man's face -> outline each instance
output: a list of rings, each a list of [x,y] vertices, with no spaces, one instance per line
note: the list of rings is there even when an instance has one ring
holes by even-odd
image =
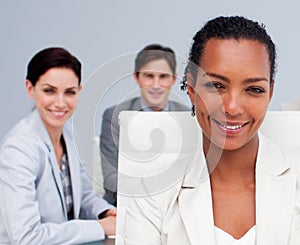
[[[176,80],[176,75],[172,73],[172,71],[168,63],[165,59],[157,59],[159,60],[154,60],[147,63],[139,70],[138,77],[135,72],[134,76],[141,89],[141,96],[144,102],[155,111],[159,111],[163,109],[166,105],[168,101],[168,97],[172,86]]]

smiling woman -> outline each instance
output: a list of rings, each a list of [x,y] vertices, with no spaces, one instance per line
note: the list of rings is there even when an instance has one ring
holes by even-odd
[[[74,111],[77,103],[78,95],[81,89],[81,85],[79,84],[79,80],[73,70],[66,68],[50,68],[47,72],[40,76],[38,83],[34,87],[30,80],[26,80],[26,84],[27,92],[29,97],[35,100],[35,105],[40,114],[42,120],[44,124],[48,131],[54,131],[55,129],[59,132],[61,131],[66,121],[70,118]]]
[[[273,94],[275,62],[276,53],[274,44],[263,25],[243,17],[219,17],[209,21],[194,37],[182,88],[188,87],[188,94],[193,105],[194,113],[202,130],[202,136],[199,140],[202,146],[197,160],[178,182],[171,188],[160,193],[133,198],[126,208],[124,231],[118,238],[126,244],[211,244],[284,244],[293,245],[300,244],[300,176],[294,165],[287,160],[276,145],[258,132],[263,121]],[[204,174],[207,178],[200,178]]]
[[[226,150],[233,150],[245,146],[251,141],[258,143],[257,136],[257,131],[263,120],[268,106],[273,94],[273,86],[274,80],[270,81],[270,70],[268,58],[268,53],[264,45],[260,42],[246,39],[242,40],[229,39],[227,40],[221,40],[214,38],[207,42],[201,60],[201,66],[202,72],[198,72],[197,81],[194,83],[192,74],[188,74],[189,84],[196,84],[188,87],[191,100],[195,107],[197,118],[205,136],[204,143],[210,145],[210,141]]]
[[[35,109],[25,118],[18,123],[8,134],[2,142],[0,150],[0,169],[1,173],[0,180],[1,191],[0,208],[0,244],[76,244],[104,239],[105,235],[113,235],[115,231],[115,219],[116,213],[114,208],[96,194],[93,190],[78,158],[74,146],[73,137],[68,120],[72,115],[76,107],[80,90],[81,68],[80,61],[63,48],[49,48],[41,51],[32,58],[28,65],[26,81],[26,87],[28,95],[35,103]]]

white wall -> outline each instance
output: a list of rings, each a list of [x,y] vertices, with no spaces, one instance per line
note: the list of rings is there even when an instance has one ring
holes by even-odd
[[[191,1],[163,0],[146,1],[138,0],[117,1],[85,0],[54,0],[50,1],[28,0],[24,1],[0,0],[0,28],[1,32],[0,49],[1,85],[0,95],[1,117],[0,140],[9,129],[32,108],[32,102],[26,97],[24,84],[27,64],[32,55],[43,48],[51,46],[61,46],[66,48],[78,57],[83,65],[83,81],[89,77],[100,67],[113,62],[120,56],[136,52],[148,44],[154,42],[172,47],[179,56],[186,57],[194,34],[208,19],[220,15],[242,15],[266,24],[268,31],[277,45],[278,55],[278,70],[276,78],[275,94],[270,106],[270,110],[276,110],[283,102],[300,96],[300,82],[298,78],[300,32],[299,29],[300,17],[299,13],[300,5],[296,0],[292,1],[256,0],[247,1],[233,0],[222,1],[212,0],[208,1],[198,0]],[[125,73],[126,83],[113,81],[121,86],[117,89],[111,88],[109,96],[102,99],[96,115],[99,115],[108,105],[116,103],[124,94],[136,89],[136,84]],[[129,60],[130,73],[134,66]],[[95,133],[100,129],[95,124]]]

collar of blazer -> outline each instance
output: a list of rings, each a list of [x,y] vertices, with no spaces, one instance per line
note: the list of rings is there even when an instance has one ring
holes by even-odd
[[[51,152],[53,147],[52,146],[51,140],[47,131],[42,121],[38,111],[36,110],[38,109],[34,109],[28,116],[26,119],[28,123],[36,134],[45,144],[49,152]]]
[[[277,146],[263,135],[259,132],[259,147],[257,157],[256,170],[256,174],[263,174],[275,176],[279,176],[278,177],[286,172],[290,169],[290,165],[284,157]],[[194,159],[189,159],[192,163],[190,168],[183,180],[182,187],[185,188],[191,188],[199,186],[199,184],[209,178],[209,175],[204,154],[201,148],[196,154],[192,154]],[[202,145],[202,139],[200,139],[201,143]]]
[[[35,108],[28,116],[26,119],[28,124],[32,127],[33,130],[36,134],[45,144],[48,149],[49,152],[54,152],[53,146],[49,135],[40,116],[39,112]],[[63,134],[65,142],[67,146],[70,145],[71,141],[70,124],[70,119],[65,125],[63,129]]]
[[[297,176],[276,146],[262,135],[259,135],[260,139],[260,144],[258,152],[256,168],[256,223],[257,227],[256,240],[257,244],[287,244],[288,242],[295,202],[296,188],[296,180]],[[207,244],[215,244],[214,233],[214,225],[210,182],[208,172],[205,166],[205,160],[203,152],[192,166],[190,170],[183,179],[181,190],[178,199],[179,211],[191,244],[199,244],[201,240]]]
[[[297,184],[297,174],[282,154],[278,147],[262,135],[260,133],[260,142],[259,151],[257,156],[256,175],[256,215],[257,235],[256,240],[257,244],[288,244],[292,219],[294,210]]]

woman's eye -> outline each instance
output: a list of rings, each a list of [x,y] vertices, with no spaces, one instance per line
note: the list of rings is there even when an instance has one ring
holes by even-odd
[[[260,94],[265,93],[265,90],[263,88],[257,87],[251,87],[246,90],[254,94]]]
[[[223,89],[224,88],[223,84],[216,82],[207,82],[205,85],[205,87],[213,89]]]
[[[54,91],[55,90],[48,88],[50,89],[44,89],[43,91],[46,93],[53,93]]]
[[[76,93],[76,91],[70,90],[71,91],[66,91],[66,94],[71,95],[75,95]]]

